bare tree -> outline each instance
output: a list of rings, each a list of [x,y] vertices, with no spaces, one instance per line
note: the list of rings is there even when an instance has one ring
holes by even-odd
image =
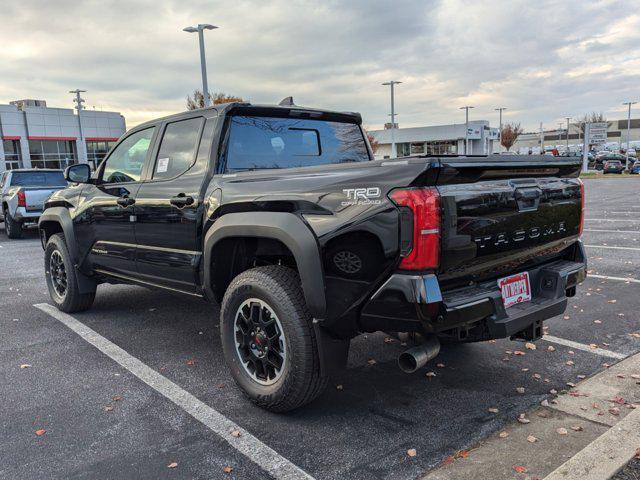
[[[237,102],[241,102],[245,101],[240,97],[237,97],[232,95],[228,95],[222,92],[218,92],[211,94],[210,92],[209,96],[211,103],[215,105],[224,103]],[[199,90],[195,90],[192,97],[190,94],[187,98],[187,109],[192,110],[206,107],[205,106],[203,92]]]
[[[588,114],[585,114],[580,117],[576,118],[574,124],[578,126],[582,135],[579,136],[584,137],[585,128],[587,123],[594,123],[607,122],[608,126],[609,127],[611,126],[611,122],[608,122],[603,113],[594,111]]]
[[[503,126],[501,133],[501,144],[505,147],[508,152],[512,146],[513,146],[519,136],[523,131],[519,123],[508,123]]]

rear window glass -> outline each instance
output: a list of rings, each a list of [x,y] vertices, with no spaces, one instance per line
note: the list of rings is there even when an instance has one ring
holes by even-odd
[[[226,170],[230,172],[263,169],[276,169],[342,163],[362,162],[370,160],[366,144],[359,126],[355,124],[317,120],[265,117],[241,116],[232,116],[231,121],[226,160]]]
[[[66,186],[67,184],[62,171],[46,172],[31,171],[27,172],[12,172],[11,183],[12,186],[50,186],[55,187],[62,186]]]

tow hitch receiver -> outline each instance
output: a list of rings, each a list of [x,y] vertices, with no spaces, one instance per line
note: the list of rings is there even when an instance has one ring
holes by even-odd
[[[543,320],[536,320],[526,328],[516,333],[510,337],[511,340],[534,341],[542,338],[543,332]]]

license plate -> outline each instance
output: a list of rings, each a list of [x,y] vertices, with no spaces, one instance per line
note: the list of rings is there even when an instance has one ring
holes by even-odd
[[[502,278],[497,281],[498,285],[501,290],[502,297],[505,308],[531,300],[531,290],[529,276],[528,272],[521,273]]]

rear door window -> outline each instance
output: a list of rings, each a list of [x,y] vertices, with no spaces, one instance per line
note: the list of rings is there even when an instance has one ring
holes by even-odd
[[[230,126],[226,157],[226,171],[231,172],[264,169],[280,169],[329,164],[370,161],[368,150],[361,130],[357,124],[316,120],[247,116],[232,116],[230,122]]]
[[[175,177],[185,172],[194,164],[196,157],[196,151],[200,134],[204,120],[202,116],[190,119],[169,123],[166,127],[162,140],[153,172],[153,179],[166,179]]]

